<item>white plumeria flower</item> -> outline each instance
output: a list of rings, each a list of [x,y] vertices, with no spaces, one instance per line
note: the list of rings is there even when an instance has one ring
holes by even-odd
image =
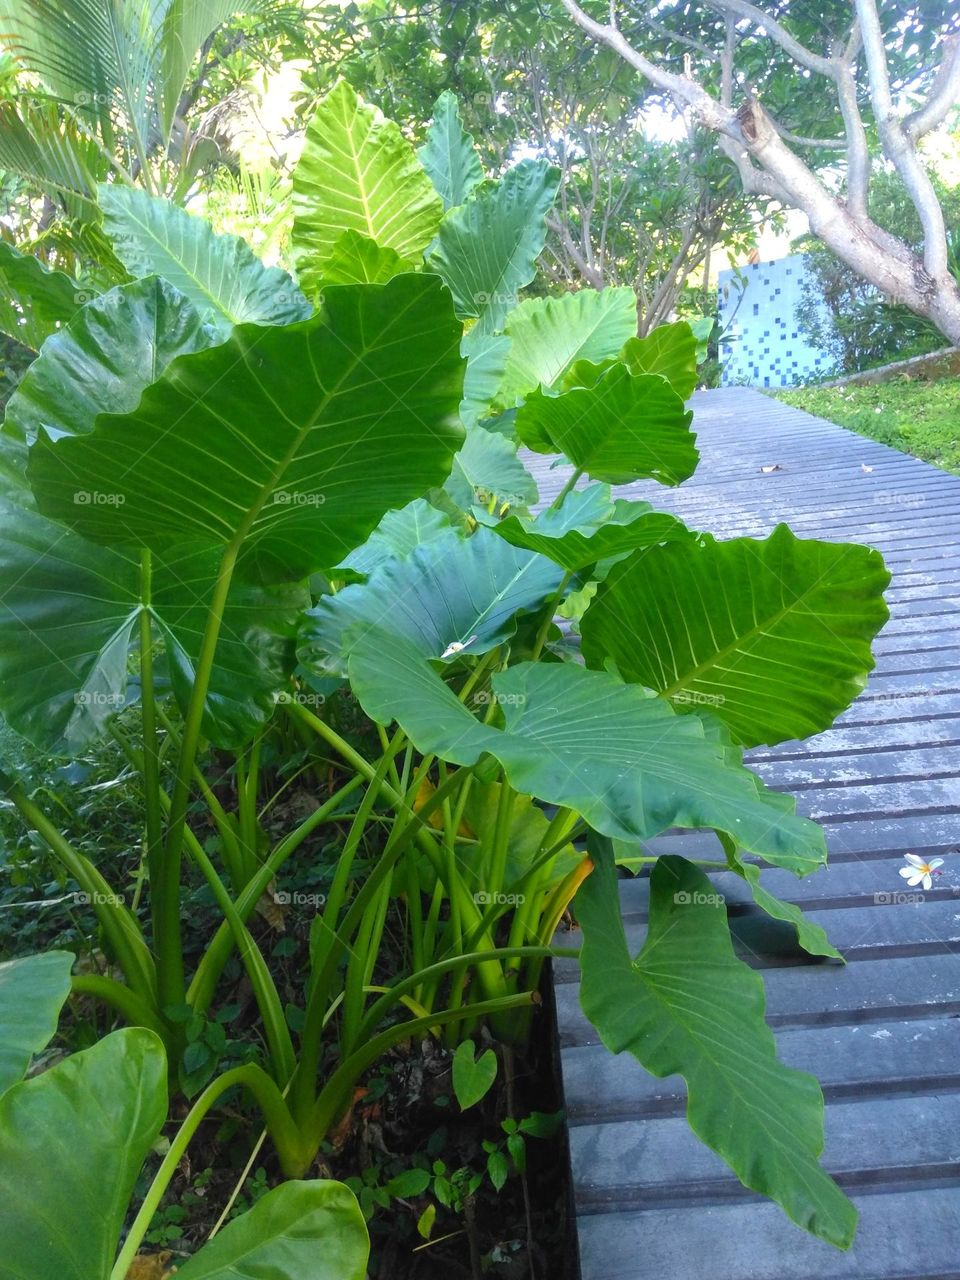
[[[448,645],[441,655],[441,659],[445,659],[454,656],[462,651],[475,641],[479,637],[475,634],[469,637],[465,642],[461,642],[455,641]]]
[[[910,887],[914,887],[922,883],[924,890],[929,891],[932,887],[932,876],[943,874],[938,869],[943,863],[943,858],[933,858],[927,861],[915,854],[905,854],[904,856],[909,866],[900,869],[899,874],[906,879]]]

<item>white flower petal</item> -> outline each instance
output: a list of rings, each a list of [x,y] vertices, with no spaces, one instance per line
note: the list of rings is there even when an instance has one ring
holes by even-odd
[[[931,875],[927,874],[922,877],[922,883],[924,890],[929,891],[932,889],[932,880]]]
[[[905,878],[910,878],[914,873],[913,869],[909,867],[905,867],[898,870],[901,877]]]
[[[917,855],[908,853],[904,855],[906,861],[915,867],[921,867],[925,865],[923,859]]]
[[[915,872],[910,875],[907,882],[910,887],[914,887],[918,885],[924,877],[923,872]]]
[[[937,857],[929,860],[927,864],[931,870],[939,867],[943,865],[945,859]]]

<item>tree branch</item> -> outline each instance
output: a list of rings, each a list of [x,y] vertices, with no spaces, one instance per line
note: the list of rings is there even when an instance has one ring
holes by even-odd
[[[831,58],[813,53],[792,36],[776,19],[745,0],[706,0],[708,7],[723,15],[730,14],[750,21],[769,35],[793,60],[810,70],[830,78],[834,78],[834,64]]]
[[[951,108],[960,100],[960,36],[954,35],[944,40],[944,52],[932,87],[925,103],[905,118],[902,125],[904,133],[914,143],[942,122]]]

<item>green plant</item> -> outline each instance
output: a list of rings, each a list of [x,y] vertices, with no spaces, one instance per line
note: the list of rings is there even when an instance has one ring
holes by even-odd
[[[556,925],[573,900],[584,925],[583,996],[606,1043],[691,1080],[691,1122],[752,1188],[774,1197],[796,1221],[839,1246],[850,1244],[856,1213],[819,1165],[823,1105],[816,1082],[773,1058],[755,977],[733,958],[722,912],[710,916],[711,946],[697,953],[700,902],[671,901],[666,884],[700,896],[704,880],[691,862],[648,858],[641,842],[672,826],[717,832],[724,866],[743,876],[761,908],[796,925],[803,946],[836,957],[823,932],[762,888],[756,859],[806,875],[826,860],[822,832],[742,765],[742,748],[826,729],[864,685],[888,576],[876,551],[798,539],[782,525],[768,539],[719,542],[640,502],[612,499],[609,486],[644,479],[679,485],[699,462],[687,399],[696,384],[697,339],[683,322],[638,339],[629,289],[518,301],[535,272],[557,175],[544,163],[524,161],[445,211],[425,181],[448,191],[435,148],[422,158],[344,84],[320,107],[295,179],[294,261],[315,308],[284,273],[269,273],[245,247],[159,200],[111,189],[101,197],[117,253],[138,279],[88,303],[46,344],[9,405],[4,430],[4,552],[18,574],[0,617],[1,709],[19,731],[70,753],[96,732],[114,733],[143,782],[149,922],[121,901],[102,870],[71,845],[14,776],[0,776],[8,797],[93,902],[117,976],[74,976],[73,986],[155,1033],[187,1072],[207,1070],[222,1039],[206,1019],[228,957],[241,957],[260,1012],[266,1054],[212,1079],[193,1107],[207,1107],[234,1082],[251,1089],[288,1178],[305,1174],[369,1066],[399,1042],[428,1031],[471,1037],[486,1021],[502,1039],[523,1041]],[[296,1043],[273,977],[247,923],[279,872],[323,823],[343,830],[335,868],[315,922]],[[616,941],[615,860],[654,864],[650,940],[669,935],[668,965],[691,975],[669,1001],[648,998],[643,955],[636,966],[596,944],[596,932]],[[296,739],[313,765],[337,761],[334,794],[272,845],[262,831],[263,754]],[[191,975],[184,968],[181,868],[186,857],[203,877],[222,917]],[[730,1072],[697,1032],[690,1010],[706,1003],[752,1079],[734,1141],[721,1121],[730,1103]],[[569,478],[550,509],[531,517],[537,488],[518,455],[518,442],[571,463]],[[206,772],[205,742],[232,756],[236,810],[228,811]],[[390,919],[404,921],[404,970],[387,978],[376,967]],[[553,621],[576,594],[583,662]],[[629,1000],[588,999],[613,963]],[[122,714],[134,672],[142,736],[128,738]],[[365,736],[346,727],[352,698],[367,717]],[[523,1160],[520,1128],[504,1134],[512,1161]],[[773,1146],[765,1118],[772,1106],[784,1119]],[[212,826],[218,866],[194,828]],[[663,922],[677,914],[691,925],[673,935]],[[739,1006],[722,994],[739,985],[750,997]]]

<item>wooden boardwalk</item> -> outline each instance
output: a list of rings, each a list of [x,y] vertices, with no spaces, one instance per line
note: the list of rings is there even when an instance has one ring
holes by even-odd
[[[763,879],[774,893],[803,905],[845,954],[848,965],[812,961],[796,948],[794,933],[756,914],[734,876],[717,875],[744,958],[764,971],[769,1015],[784,1061],[818,1075],[827,1099],[825,1163],[862,1212],[857,1240],[842,1254],[795,1228],[777,1207],[745,1191],[686,1128],[681,1078],[654,1080],[629,1056],[608,1054],[579,1010],[575,967],[557,966],[556,991],[583,1280],[960,1280],[960,782],[960,478],[745,389],[732,388],[697,395],[695,421],[704,460],[696,476],[676,491],[642,483],[623,489],[722,537],[766,535],[783,519],[801,536],[865,542],[881,550],[894,577],[887,597],[893,614],[875,647],[878,664],[867,689],[833,729],[812,740],[750,751],[749,761],[769,784],[795,794],[801,811],[824,825],[831,866],[805,882],[773,869]],[[921,904],[884,901],[907,887],[898,873],[905,852],[944,856],[943,874]],[[629,933],[638,949],[644,932],[647,882],[641,878],[623,885],[622,900]],[[713,856],[717,849],[712,835],[664,834],[650,844],[651,851]],[[535,459],[542,499],[550,500],[567,474]]]

